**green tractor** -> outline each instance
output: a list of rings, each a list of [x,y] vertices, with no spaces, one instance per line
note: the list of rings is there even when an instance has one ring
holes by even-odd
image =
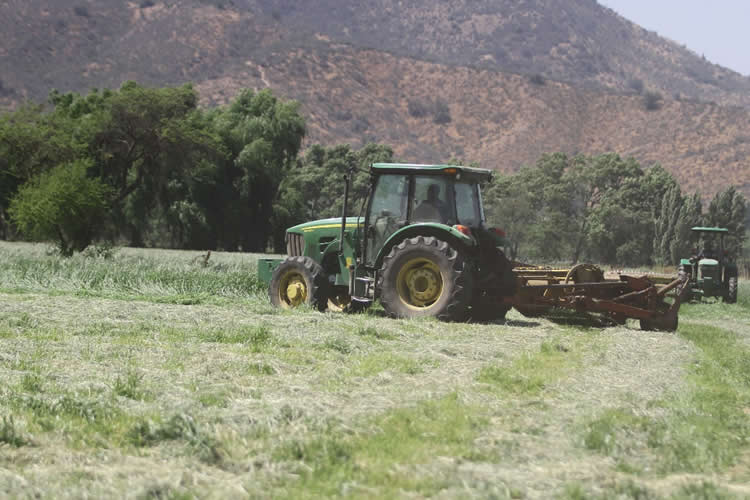
[[[487,319],[502,318],[511,306],[503,303],[503,298],[515,294],[516,281],[511,264],[499,248],[504,244],[504,232],[486,227],[480,185],[492,179],[490,170],[459,166],[376,163],[370,167],[371,183],[359,217],[347,217],[352,169],[347,173],[342,217],[309,222],[289,228],[286,233],[287,258],[281,259],[261,259],[258,264],[258,276],[268,284],[271,303],[282,308],[292,308],[305,304],[318,309],[362,310],[378,299],[389,316],[403,318],[432,316],[448,320],[463,320],[469,317]]]
[[[710,227],[693,227],[692,230],[696,244],[695,255],[688,259],[681,259],[678,271],[679,276],[684,280],[689,280],[690,286],[690,296],[694,298],[711,297],[721,297],[727,303],[735,303],[737,299],[738,275],[737,265],[731,259],[726,250],[724,242],[729,230],[724,228]]]

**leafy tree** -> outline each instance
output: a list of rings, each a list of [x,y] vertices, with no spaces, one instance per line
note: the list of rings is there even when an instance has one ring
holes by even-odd
[[[505,230],[509,236],[510,246],[507,250],[513,260],[522,255],[550,260],[559,260],[570,250],[568,233],[571,229],[571,217],[573,210],[571,203],[571,186],[564,178],[566,169],[570,166],[571,160],[567,155],[560,153],[542,156],[533,167],[524,167],[516,175],[499,177],[486,189],[484,195],[488,220]]]
[[[675,264],[679,263],[680,259],[688,257],[692,252],[692,233],[691,228],[701,224],[702,222],[702,201],[699,193],[696,193],[691,196],[686,198],[680,210],[679,217],[674,229],[674,236],[670,245],[671,258],[671,262]]]
[[[592,233],[598,234],[592,247],[588,249],[591,255],[606,256],[608,262],[615,260],[616,248],[607,250],[598,245],[615,243],[607,233],[609,224],[606,224],[605,214],[615,210],[615,202],[610,197],[615,196],[622,200],[622,194],[618,195],[627,180],[641,177],[643,173],[639,164],[632,158],[624,160],[617,154],[610,153],[590,158],[578,156],[566,173],[565,180],[571,188],[574,211],[572,218],[575,222],[575,228],[571,233],[574,243],[572,262],[577,263],[587,251],[587,245],[591,243]],[[591,226],[595,218],[599,225],[594,232]],[[606,201],[609,207],[602,207]],[[596,213],[601,207],[602,213]]]
[[[9,236],[11,230],[7,216],[7,210],[11,199],[22,185],[33,177],[63,162],[71,161],[84,155],[86,144],[76,139],[73,132],[74,128],[68,119],[52,114],[45,114],[42,107],[37,105],[27,105],[12,113],[0,115],[0,238]]]
[[[62,255],[70,255],[75,251],[83,251],[99,234],[108,209],[111,193],[111,189],[99,180],[87,176],[87,171],[91,166],[90,162],[79,160],[61,165],[49,171],[41,173],[22,186],[12,201],[9,210],[11,217],[22,233],[35,240],[56,242]]]
[[[366,198],[370,182],[368,171],[372,163],[393,161],[393,152],[390,147],[377,144],[368,144],[356,152],[348,144],[326,148],[320,145],[313,145],[282,182],[277,200],[274,205],[275,246],[283,245],[284,233],[287,227],[306,221],[330,217],[338,217],[342,214],[345,185],[344,177],[350,167],[354,167],[348,215],[352,216],[359,215],[362,209],[362,203]]]
[[[746,234],[745,222],[747,207],[747,202],[744,196],[733,187],[729,187],[724,191],[717,193],[711,201],[706,216],[706,223],[712,226],[723,227],[729,229],[730,233],[725,243],[730,255],[740,256]]]
[[[229,107],[215,111],[210,117],[212,125],[228,154],[225,160],[217,163],[210,173],[207,168],[200,174],[207,183],[199,202],[206,212],[207,219],[211,225],[217,225],[217,243],[227,250],[265,251],[273,233],[271,222],[280,184],[295,163],[305,132],[305,122],[299,111],[299,104],[294,101],[280,101],[267,90],[255,93],[251,90],[244,90]],[[274,248],[282,251],[277,240]]]
[[[678,226],[683,206],[685,202],[678,185],[674,185],[668,191],[662,205],[659,215],[656,219],[655,224],[654,260],[657,264],[664,265],[674,264],[672,249],[674,245],[674,240],[679,236]]]
[[[202,113],[197,108],[197,95],[190,85],[174,88],[145,88],[133,82],[127,82],[117,91],[95,89],[85,96],[74,93],[61,94],[54,90],[50,95],[50,103],[55,107],[49,115],[67,124],[76,143],[83,145],[83,156],[92,160],[89,175],[98,178],[112,188],[113,196],[110,229],[111,238],[124,237],[129,244],[139,246],[150,244],[161,246],[169,246],[173,239],[161,235],[180,231],[172,225],[180,219],[167,217],[170,205],[186,194],[184,189],[178,189],[189,169],[204,158],[220,157],[223,153],[220,142],[202,118]]]
[[[530,238],[529,229],[536,221],[536,212],[533,207],[532,192],[526,190],[522,178],[512,175],[501,175],[496,177],[483,193],[485,204],[486,216],[490,224],[501,228],[507,233],[509,246],[505,250],[512,260],[518,259],[521,253],[521,248],[528,245]]]

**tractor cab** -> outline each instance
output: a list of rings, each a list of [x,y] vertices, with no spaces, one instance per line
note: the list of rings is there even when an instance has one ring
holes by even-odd
[[[727,302],[732,303],[736,301],[737,287],[737,267],[731,260],[726,249],[725,239],[729,233],[729,229],[714,227],[694,227],[691,229],[694,243],[693,254],[689,259],[681,259],[679,273],[682,278],[691,281],[691,294],[692,298],[711,297],[721,297]]]
[[[727,255],[725,249],[724,240],[729,231],[723,228],[692,227],[693,239],[696,244],[693,250],[695,260],[712,260],[717,261],[717,264],[725,259]]]
[[[484,218],[479,184],[490,179],[490,171],[463,167],[438,165],[374,164],[371,170],[373,181],[364,222],[365,233],[360,260],[367,267],[378,266],[383,256],[383,250],[392,236],[411,226],[413,231],[446,231],[458,238],[471,237],[473,228],[476,232],[483,226]]]

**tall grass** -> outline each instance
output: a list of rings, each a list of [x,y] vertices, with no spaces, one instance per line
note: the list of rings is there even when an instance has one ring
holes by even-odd
[[[225,299],[249,298],[260,293],[264,288],[257,278],[256,267],[258,256],[246,254],[213,253],[207,260],[205,253],[159,250],[119,249],[110,256],[98,256],[95,252],[80,254],[66,259],[48,251],[46,247],[38,245],[0,242],[0,290],[7,291],[87,295],[120,298],[132,298],[181,303],[194,303]]]

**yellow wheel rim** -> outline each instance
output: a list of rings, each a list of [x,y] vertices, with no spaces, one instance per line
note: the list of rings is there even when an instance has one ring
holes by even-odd
[[[442,275],[437,265],[432,261],[426,258],[415,258],[408,261],[399,271],[397,278],[397,288],[400,299],[408,307],[419,310],[427,309],[436,303],[442,295],[444,289]]]
[[[299,272],[295,270],[288,270],[282,277],[280,281],[278,293],[281,306],[285,308],[293,308],[305,303],[308,296],[308,289],[303,275]]]

